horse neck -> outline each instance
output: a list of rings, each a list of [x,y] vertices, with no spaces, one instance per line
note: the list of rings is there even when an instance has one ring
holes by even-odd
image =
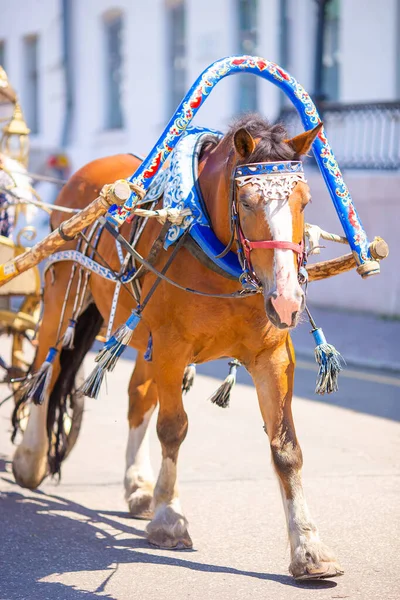
[[[230,180],[232,169],[232,154],[230,150],[232,146],[231,140],[224,138],[217,146],[206,149],[199,163],[199,185],[207,211],[211,221],[213,231],[221,242],[225,245],[230,241]]]

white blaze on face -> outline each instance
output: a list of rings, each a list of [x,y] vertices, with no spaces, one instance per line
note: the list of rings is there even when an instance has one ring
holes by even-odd
[[[149,441],[149,431],[148,427],[155,407],[153,406],[145,413],[141,424],[137,427],[132,427],[129,432],[128,442],[126,452],[126,463],[125,482],[126,496],[129,497],[129,494],[139,485],[144,488],[143,482],[153,482],[154,478],[150,460]]]
[[[291,325],[293,313],[299,311],[301,307],[301,289],[298,283],[297,273],[292,250],[288,249],[274,249],[274,276],[277,294],[277,297],[271,299],[273,305],[283,324]],[[275,241],[293,241],[292,215],[288,199],[269,199],[265,205],[265,213],[271,234],[271,238]]]

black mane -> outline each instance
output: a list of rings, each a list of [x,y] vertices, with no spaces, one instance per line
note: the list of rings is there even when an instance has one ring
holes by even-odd
[[[249,163],[300,160],[294,149],[283,140],[288,139],[288,133],[282,123],[272,125],[258,114],[249,113],[241,116],[234,121],[229,130],[227,135],[233,137],[236,132],[242,128],[246,129],[253,138],[261,138],[253,153],[241,162]]]

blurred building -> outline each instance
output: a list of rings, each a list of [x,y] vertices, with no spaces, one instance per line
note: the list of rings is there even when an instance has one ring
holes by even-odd
[[[330,140],[368,233],[379,233],[394,245],[398,241],[394,225],[400,214],[398,196],[400,157],[400,0],[12,0],[0,0],[0,62],[6,69],[12,84],[18,92],[32,135],[32,146],[37,168],[48,152],[66,148],[75,169],[95,157],[120,152],[148,153],[180,100],[203,69],[216,59],[233,54],[258,54],[287,68],[311,94],[316,93]],[[196,117],[196,122],[223,130],[235,114],[256,109],[272,120],[283,118],[294,133],[302,127],[279,89],[255,76],[242,74],[221,81]],[[362,308],[390,314],[400,314],[400,275],[394,275],[389,258],[383,266],[386,275],[367,285],[353,274],[321,283],[315,299],[318,303],[352,306],[362,298]],[[310,166],[310,179],[314,200],[310,215],[322,226],[337,231],[340,227],[320,178]],[[343,295],[341,288],[347,277],[357,281]],[[318,7],[326,4],[323,21]],[[322,32],[323,45],[318,46],[318,31]],[[382,285],[386,298],[382,304]]]

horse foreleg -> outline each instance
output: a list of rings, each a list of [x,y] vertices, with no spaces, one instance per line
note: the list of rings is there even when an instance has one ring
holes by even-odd
[[[295,368],[294,351],[289,337],[286,342],[272,352],[267,350],[260,354],[249,368],[257,389],[258,398],[266,432],[269,438],[273,462],[279,480],[286,517],[291,551],[290,573],[296,578],[305,579],[331,577],[343,573],[331,550],[320,541],[318,531],[307,506],[303,491],[301,473],[303,462],[301,449],[297,439],[291,409]]]
[[[142,353],[138,353],[136,364],[129,385],[129,410],[128,414],[129,428],[129,434],[126,455],[126,469],[124,482],[125,488],[125,496],[131,514],[139,518],[150,518],[152,514],[151,506],[153,497],[154,477],[150,461],[148,431],[148,426],[158,400],[157,387],[153,379],[151,365],[145,361]]]
[[[154,366],[159,396],[159,411],[157,423],[157,432],[162,448],[162,463],[154,493],[154,517],[147,527],[148,539],[150,543],[159,547],[181,549],[192,547],[192,541],[189,535],[187,527],[188,523],[183,513],[178,495],[177,484],[177,460],[180,446],[186,436],[188,425],[188,419],[183,406],[181,389],[184,370],[188,361],[183,363],[177,362],[183,357],[180,352],[176,351],[176,360],[172,363],[171,356],[163,355]]]

